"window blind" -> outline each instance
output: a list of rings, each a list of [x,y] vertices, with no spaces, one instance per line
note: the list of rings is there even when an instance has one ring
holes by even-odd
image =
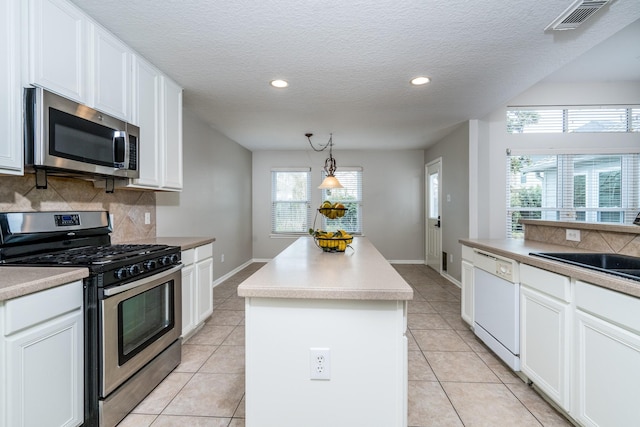
[[[271,215],[272,229],[272,233],[277,234],[288,234],[307,233],[310,226],[310,202],[311,197],[310,180],[310,168],[292,168],[290,169],[272,169],[271,173],[272,183],[272,210]]]
[[[328,219],[323,216],[322,228],[326,231],[336,231],[339,229],[345,230],[351,234],[362,234],[362,167],[340,167],[340,170],[335,172],[335,176],[344,188],[334,189],[322,189],[322,201],[328,200],[333,203],[338,202],[343,204],[347,210],[342,218]],[[326,176],[326,172],[322,171],[322,180]]]
[[[631,224],[640,209],[640,154],[540,154],[542,155],[507,156],[507,236],[512,237],[522,237],[522,226],[518,223],[519,219],[541,219],[563,221],[580,221]]]
[[[583,133],[590,132],[595,133],[618,132],[640,132],[640,108],[636,106],[580,106],[576,107],[562,106],[545,107],[537,106],[535,107],[508,107],[506,114],[507,132],[512,134],[523,133]]]

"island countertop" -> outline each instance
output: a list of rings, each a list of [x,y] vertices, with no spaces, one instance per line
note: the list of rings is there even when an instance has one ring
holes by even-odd
[[[350,247],[343,253],[325,253],[315,244],[313,237],[301,237],[241,284],[238,288],[238,295],[244,297],[321,299],[370,300],[412,300],[413,290],[389,263],[366,237],[355,237]]]

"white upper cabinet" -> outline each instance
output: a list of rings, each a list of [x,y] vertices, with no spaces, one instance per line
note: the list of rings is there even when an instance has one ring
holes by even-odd
[[[21,4],[19,0],[5,0],[0,3],[0,144],[0,173],[13,174],[22,174],[23,170],[21,118],[22,104],[22,91],[20,81],[20,65],[21,61],[20,52],[20,12]]]
[[[133,120],[140,128],[139,153],[139,162],[140,174],[138,179],[132,180],[128,187],[133,188],[145,188],[172,191],[178,191],[182,189],[183,176],[182,165],[182,89],[173,81],[160,73],[157,69],[140,57],[134,56],[133,61]]]
[[[132,55],[130,49],[118,39],[94,23],[89,23],[88,27],[91,43],[89,51],[89,81],[88,92],[90,96],[89,103],[96,109],[125,120],[131,120],[131,59]]]
[[[165,155],[164,158],[164,187],[168,189],[181,190],[183,185],[182,136],[182,89],[174,82],[166,77],[162,77],[163,85],[164,129]]]
[[[140,177],[126,184],[120,184],[128,187],[158,190],[180,191],[183,185],[182,144],[182,88],[141,57],[120,40],[67,0],[28,0],[28,30],[26,83],[40,86],[73,100],[139,126],[140,134],[138,154]],[[10,145],[9,149],[0,148],[0,174],[6,169],[16,168],[16,173],[22,173],[22,145]],[[2,114],[1,120],[21,120],[21,84],[16,84],[20,93],[16,102],[5,97],[1,100],[2,108],[17,108],[17,113]],[[4,55],[0,62],[3,74],[12,66],[19,67],[20,60],[3,62],[9,55]],[[17,130],[3,126],[1,131],[20,132],[19,121]],[[17,26],[20,22],[19,15],[14,20],[8,16],[7,20]],[[3,8],[10,8],[14,0],[10,0]],[[9,48],[2,42],[2,53]],[[7,27],[4,31],[11,32],[11,25]],[[11,81],[6,87],[14,87]],[[12,137],[6,140],[13,141],[17,139]],[[0,94],[4,95],[4,85]]]
[[[124,120],[129,120],[131,115],[131,50],[117,38],[94,22],[82,11],[66,0],[31,0],[29,4],[29,83],[40,86],[81,103]]]
[[[138,153],[139,165],[139,178],[132,180],[131,187],[144,188],[159,188],[162,184],[162,152],[159,128],[160,122],[159,112],[160,100],[160,79],[161,73],[153,66],[141,58],[133,56],[133,109],[132,122],[140,127],[139,149]]]
[[[79,9],[65,0],[30,0],[28,16],[29,26],[29,82],[46,88],[81,103],[87,104],[86,85],[86,15]]]

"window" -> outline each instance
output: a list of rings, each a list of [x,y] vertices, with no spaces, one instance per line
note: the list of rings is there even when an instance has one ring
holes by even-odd
[[[640,132],[640,109],[637,105],[632,107],[618,106],[592,106],[588,107],[511,107],[507,109],[507,132],[512,134],[525,133],[567,133],[590,132],[594,133],[617,132]]]
[[[348,209],[343,217],[334,219],[328,219],[322,215],[322,228],[326,231],[335,231],[341,228],[351,234],[362,234],[362,168],[353,168],[341,167],[340,170],[335,172],[335,175],[344,188],[334,189],[322,189],[322,201],[328,200],[333,203],[340,202]],[[326,176],[324,170],[322,178]]]
[[[288,169],[284,170],[276,169],[272,169],[272,233],[277,234],[286,234],[307,233],[310,226],[310,199],[311,195],[310,186],[310,168],[304,168],[302,169]]]
[[[518,223],[519,219],[541,219],[565,221],[609,222],[631,224],[640,207],[640,154],[558,154],[556,155],[530,155],[508,156],[507,165],[508,182],[507,189],[507,237],[522,237],[522,226]]]

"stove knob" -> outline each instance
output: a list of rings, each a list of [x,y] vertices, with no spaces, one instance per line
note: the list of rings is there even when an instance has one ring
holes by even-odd
[[[157,265],[156,261],[154,260],[147,260],[149,261],[145,261],[143,265],[145,270],[150,271],[155,269]]]
[[[179,261],[179,256],[177,254],[173,254],[170,256],[170,260],[172,264],[177,264]]]
[[[128,273],[127,269],[123,267],[124,268],[119,268],[119,269],[115,271],[114,276],[118,279],[120,280],[126,278]]]
[[[130,266],[128,271],[131,276],[137,275],[137,274],[141,273],[141,271],[140,267],[136,264]]]
[[[165,266],[170,264],[171,261],[169,256],[163,256],[161,260],[161,264]]]

